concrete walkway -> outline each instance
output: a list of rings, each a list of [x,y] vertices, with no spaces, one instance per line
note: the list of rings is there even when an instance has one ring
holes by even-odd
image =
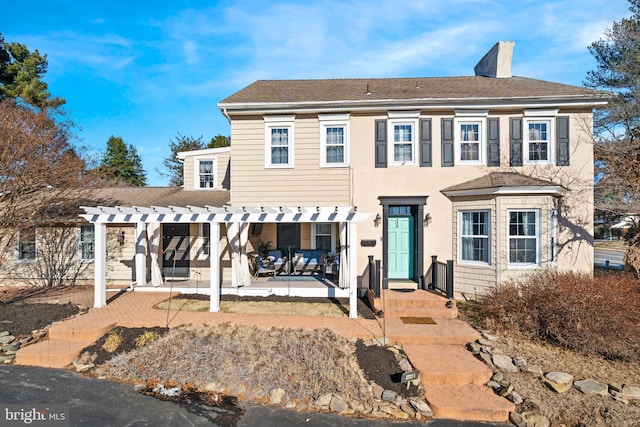
[[[277,328],[329,329],[349,339],[359,338],[367,340],[386,337],[392,341],[401,343],[413,366],[421,372],[421,380],[427,391],[427,400],[431,405],[436,417],[483,421],[506,421],[514,405],[494,394],[485,385],[493,372],[464,349],[464,345],[479,338],[479,333],[468,324],[455,318],[445,311],[441,317],[434,317],[447,300],[425,291],[415,291],[410,299],[407,294],[386,291],[385,302],[399,313],[417,315],[421,306],[435,322],[430,324],[415,324],[402,317],[395,317],[392,310],[387,310],[384,320],[379,320],[277,315],[262,315],[180,311],[177,306],[171,311],[152,308],[159,303],[168,299],[169,293],[128,292],[108,294],[108,306],[99,309],[91,308],[89,313],[50,327],[48,340],[22,348],[16,354],[16,364],[50,367],[64,367],[70,364],[80,351],[116,326],[129,327],[174,327],[184,324],[214,324],[227,323],[251,325],[264,329]]]

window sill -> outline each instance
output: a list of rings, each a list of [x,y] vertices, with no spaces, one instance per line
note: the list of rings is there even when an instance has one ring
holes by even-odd
[[[341,164],[336,163],[336,164],[327,163],[323,163],[319,165],[322,168],[345,168],[349,167],[349,164],[345,163],[339,163]]]
[[[458,266],[465,267],[488,269],[493,268],[492,264],[488,263],[481,262],[465,261],[459,260],[457,263]]]
[[[280,165],[275,165],[267,164],[266,166],[265,164],[265,169],[293,169],[294,167],[294,165],[292,164]]]
[[[540,265],[536,263],[537,264],[507,264],[507,269],[512,270],[531,270],[538,269],[541,267]]]

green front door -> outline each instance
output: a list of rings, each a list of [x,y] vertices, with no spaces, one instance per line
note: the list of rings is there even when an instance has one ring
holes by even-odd
[[[389,216],[388,221],[388,279],[412,279],[413,265],[413,216]]]

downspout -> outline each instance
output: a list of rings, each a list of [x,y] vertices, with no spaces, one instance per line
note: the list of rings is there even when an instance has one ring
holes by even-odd
[[[222,108],[221,111],[224,117],[228,120],[229,124],[231,124],[231,120],[229,114],[228,116],[227,110],[226,108]]]
[[[502,273],[502,266],[501,259],[502,249],[505,245],[504,238],[505,240],[506,236],[502,236],[501,230],[502,226],[500,218],[502,218],[501,201],[501,197],[499,196],[495,199],[496,201],[495,228],[495,233],[496,235],[494,240],[495,244],[495,254],[491,255],[495,257],[496,269],[496,285],[499,285],[501,283]],[[506,250],[505,252],[505,256],[509,256]]]

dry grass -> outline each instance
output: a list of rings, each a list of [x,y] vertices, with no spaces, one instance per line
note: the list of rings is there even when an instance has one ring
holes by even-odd
[[[108,352],[111,353],[115,352],[118,348],[122,342],[122,336],[116,333],[110,333],[106,340],[102,346],[103,349]]]
[[[251,326],[223,324],[206,326],[184,326],[173,329],[165,336],[139,349],[115,357],[101,368],[101,372],[109,376],[131,381],[157,381],[161,383],[200,388],[208,386],[216,391],[249,399],[262,399],[269,390],[279,388],[287,390],[287,399],[302,402],[309,402],[326,393],[334,393],[348,400],[366,402],[370,397],[369,387],[358,364],[353,348],[348,341],[329,330],[308,331],[295,329],[280,329],[262,330]]]
[[[341,305],[328,303],[292,302],[262,301],[220,301],[220,307],[221,311],[227,313],[281,315],[322,317],[332,317],[337,318],[348,316],[348,308]],[[178,297],[173,299],[170,304],[168,300],[155,305],[155,308],[165,310],[169,307],[173,310],[204,312],[209,311],[210,303],[208,300],[191,299]]]
[[[542,272],[531,275],[528,279],[498,287],[479,303],[459,303],[461,317],[481,328],[497,331],[502,338],[499,344],[500,350],[511,356],[523,356],[529,364],[539,366],[543,372],[560,371],[572,374],[575,380],[591,378],[603,383],[640,386],[640,344],[638,338],[640,331],[640,284],[632,275],[621,273],[605,273],[592,277],[578,274]],[[640,402],[632,402],[627,405],[607,397],[583,395],[574,388],[561,396],[547,388],[537,376],[527,373],[505,373],[505,377],[526,400],[525,405],[517,408],[518,412],[536,407],[551,420],[553,426],[579,427],[594,426],[640,426]]]

